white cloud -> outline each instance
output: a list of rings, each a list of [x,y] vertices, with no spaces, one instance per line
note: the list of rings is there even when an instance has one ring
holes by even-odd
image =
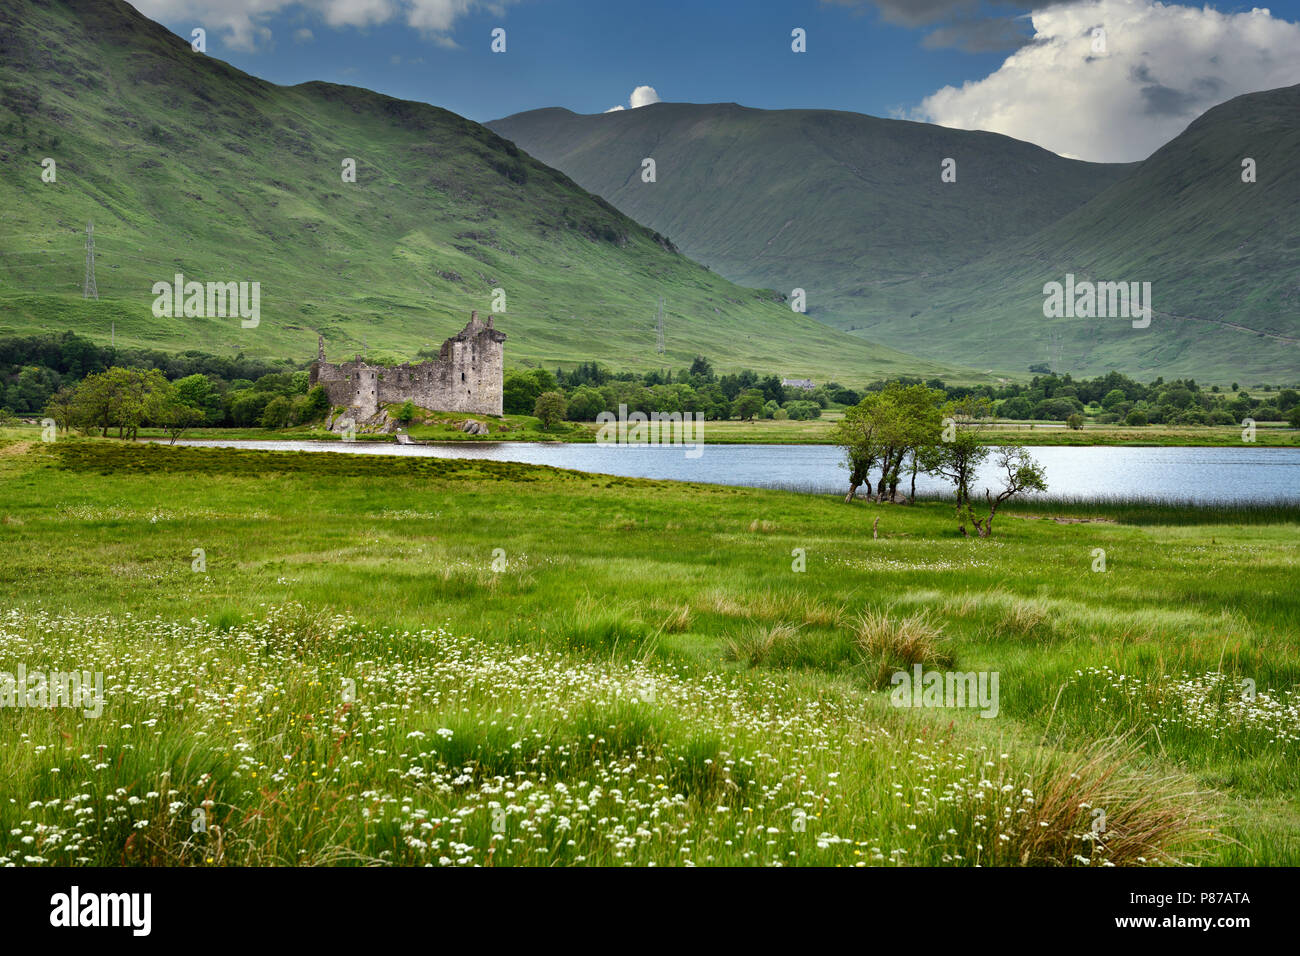
[[[1146,0],[1091,0],[1076,5],[1051,7],[1031,13],[1035,40],[1012,55],[993,74],[957,88],[948,85],[926,98],[911,117],[951,127],[994,131],[1038,144],[1063,155],[1097,161],[1129,161],[1145,158],[1208,108],[1240,94],[1300,83],[1300,25],[1273,17],[1266,8],[1232,14]],[[1104,28],[1106,53],[1093,53],[1093,29]]]
[[[195,26],[201,26],[218,35],[227,47],[247,51],[264,47],[271,41],[271,31],[265,24],[269,18],[285,10],[298,9],[317,15],[330,27],[368,27],[388,22],[399,17],[436,45],[453,48],[457,45],[450,35],[457,21],[475,10],[482,9],[504,17],[504,8],[517,0],[133,0],[135,6],[146,16],[172,23],[190,18]],[[294,36],[300,40],[301,28]]]
[[[630,105],[633,109],[660,102],[660,97],[653,87],[646,85],[635,87],[630,97]]]
[[[646,85],[635,87],[629,98],[629,106],[633,109],[661,102],[659,95],[653,87]],[[618,105],[604,111],[606,113],[625,110],[624,106]]]
[[[356,27],[366,27],[388,21],[398,12],[399,5],[391,0],[311,0],[305,5],[319,10],[327,24],[333,27],[351,26]]]
[[[449,32],[457,19],[466,13],[475,5],[473,0],[408,0],[409,6],[407,21],[409,25],[426,32],[441,34]]]
[[[314,39],[314,34],[309,28],[300,28],[294,32],[294,39],[296,43],[311,43]]]

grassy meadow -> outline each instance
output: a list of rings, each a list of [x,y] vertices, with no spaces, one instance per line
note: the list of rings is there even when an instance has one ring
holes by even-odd
[[[507,463],[188,448],[78,438],[49,443],[0,438],[0,669],[102,671],[102,716],[67,707],[0,708],[0,865],[245,864],[564,865],[1019,865],[1300,864],[1300,674],[1297,512],[1283,508],[1250,523],[1230,512],[1172,507],[1023,509],[999,515],[992,540],[958,538],[948,504],[874,505],[785,492],[617,478]],[[890,706],[890,674],[913,667],[999,674],[998,708]]]

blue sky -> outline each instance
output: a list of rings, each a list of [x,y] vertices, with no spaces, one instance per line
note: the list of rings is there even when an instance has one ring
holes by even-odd
[[[1069,155],[1092,159],[1140,159],[1210,106],[1239,93],[1300,82],[1300,0],[1273,3],[1270,17],[1241,4],[1186,8],[1144,0],[1049,0],[1039,7],[971,0],[678,0],[324,0],[137,0],[138,7],[187,39],[192,26],[208,29],[208,53],[279,84],[326,79],[435,104],[481,122],[529,109],[553,105],[593,114],[627,102],[634,87],[649,85],[663,101],[734,102],[765,108],[808,107],[840,109],[1005,132]],[[1092,22],[1109,25],[1109,59],[1089,58],[1087,33]],[[791,52],[791,29],[807,30],[807,53]],[[491,30],[506,29],[506,53],[491,52]]]

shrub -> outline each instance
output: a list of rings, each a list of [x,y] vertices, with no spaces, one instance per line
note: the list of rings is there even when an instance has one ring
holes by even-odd
[[[821,417],[821,407],[814,401],[792,401],[785,406],[790,418],[794,420],[811,420]]]
[[[1144,426],[1148,423],[1148,419],[1146,413],[1139,409],[1135,409],[1129,412],[1125,420],[1126,424],[1130,426]]]

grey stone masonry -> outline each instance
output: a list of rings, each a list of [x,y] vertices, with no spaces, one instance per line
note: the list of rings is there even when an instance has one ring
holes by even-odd
[[[326,362],[323,339],[318,336],[318,359],[311,367],[310,382],[323,386],[332,406],[344,406],[360,420],[375,415],[383,404],[410,401],[415,405],[429,410],[501,415],[505,333],[495,329],[491,315],[484,324],[473,311],[470,321],[461,332],[443,342],[438,359],[420,363],[391,366],[368,364],[359,354],[353,361],[337,364]]]

